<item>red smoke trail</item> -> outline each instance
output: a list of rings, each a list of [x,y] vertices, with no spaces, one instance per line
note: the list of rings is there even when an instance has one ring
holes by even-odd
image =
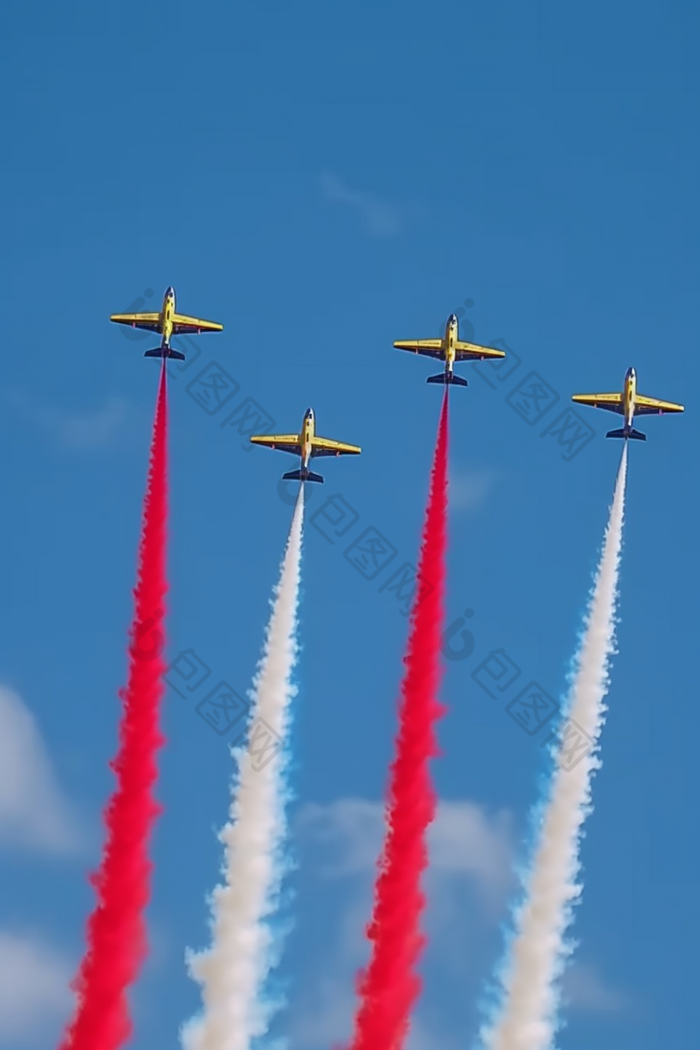
[[[75,1014],[62,1039],[59,1050],[114,1050],[128,1039],[132,1028],[126,996],[127,987],[134,982],[147,951],[144,911],[149,898],[152,865],[148,855],[149,837],[159,809],[151,792],[157,776],[156,754],[163,741],[158,725],[160,701],[164,691],[162,676],[164,671],[162,622],[166,589],[167,453],[167,417],[166,372],[162,367],[153,430],[139,554],[134,617],[130,633],[128,683],[120,695],[123,705],[117,757],[110,764],[118,783],[105,811],[106,841],[100,867],[90,878],[99,898],[87,925],[87,949],[73,987],[78,996]]]
[[[396,755],[391,769],[387,806],[387,830],[375,888],[374,913],[366,934],[373,943],[369,966],[358,976],[359,1001],[351,1050],[400,1050],[408,1030],[410,1012],[422,984],[414,968],[425,941],[419,925],[426,898],[421,889],[421,876],[427,865],[426,831],[435,816],[436,798],[429,773],[429,761],[437,752],[435,724],[444,711],[436,699],[441,678],[440,647],[444,624],[443,604],[445,571],[447,491],[448,396],[446,390],[441,412],[418,569],[418,589],[412,612],[400,703]]]

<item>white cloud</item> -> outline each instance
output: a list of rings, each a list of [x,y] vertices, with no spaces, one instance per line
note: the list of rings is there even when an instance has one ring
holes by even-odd
[[[311,988],[307,988],[307,993],[301,1009],[297,1008],[292,1018],[292,1043],[307,1047],[332,1047],[345,1042],[352,1028],[352,1021],[357,1002],[354,987],[355,973],[366,957],[365,926],[368,920],[371,901],[367,887],[362,892],[353,897],[343,912],[332,957],[324,959],[324,964],[317,967]]]
[[[305,836],[330,848],[336,857],[322,868],[321,873],[328,876],[343,876],[359,874],[373,868],[381,845],[383,825],[383,811],[381,803],[357,798],[345,798],[326,805],[311,803],[304,805],[300,810],[297,818],[299,831]]]
[[[399,233],[401,228],[401,222],[398,212],[392,207],[368,194],[350,189],[334,176],[326,173],[321,176],[321,183],[324,194],[328,200],[344,204],[355,210],[359,215],[368,234],[377,237],[390,237]]]
[[[450,507],[455,510],[474,513],[482,507],[490,495],[499,477],[497,472],[485,470],[456,471],[451,476],[449,482]]]
[[[494,892],[501,896],[512,883],[510,820],[505,812],[490,817],[480,806],[468,800],[439,801],[436,818],[429,830],[430,874],[436,876],[462,876],[471,879],[482,895],[492,899]],[[374,872],[384,830],[384,812],[382,803],[361,799],[345,798],[326,805],[308,804],[301,809],[298,820],[300,831],[331,848],[336,856],[324,867],[323,874],[336,877]]]
[[[578,962],[572,964],[565,972],[562,979],[562,990],[564,1003],[573,1010],[590,1013],[614,1013],[625,1009],[629,1004],[628,996],[607,984],[591,964]]]
[[[37,419],[48,431],[54,435],[63,447],[73,450],[113,447],[128,430],[132,419],[132,409],[124,399],[117,397],[110,397],[102,407],[92,411],[71,414],[52,409],[38,409],[35,414]]]
[[[292,1021],[294,1041],[308,1047],[325,1047],[347,1040],[356,1006],[354,975],[367,959],[368,947],[365,931],[372,905],[371,892],[384,830],[384,812],[382,803],[347,797],[326,805],[307,804],[300,811],[297,828],[302,838],[320,849],[323,859],[317,872],[326,880],[347,880],[351,886],[332,946],[304,1002],[299,1004]],[[436,819],[429,832],[430,865],[426,878],[429,906],[425,922],[430,934],[430,957],[439,956],[451,971],[462,974],[465,941],[473,952],[475,937],[467,937],[465,932],[486,925],[493,933],[505,913],[507,896],[514,884],[511,817],[506,813],[490,814],[470,800],[440,801]],[[445,1037],[432,1032],[420,1013],[412,1022],[408,1050],[445,1050]]]
[[[14,390],[9,396],[11,400],[24,416],[40,427],[61,447],[73,451],[112,448],[129,441],[134,433],[147,429],[147,417],[145,413],[132,406],[123,398],[116,396],[109,397],[101,407],[83,412],[69,412],[64,410],[39,406],[30,401],[24,394]]]
[[[297,1019],[293,1026],[293,1043],[300,1046],[315,1047],[337,1047],[348,1043],[348,1034],[352,1031],[353,1019],[357,1004],[353,981],[353,972],[357,963],[350,959],[351,966],[341,972],[334,968],[318,980],[313,1003]],[[406,1050],[460,1050],[461,1044],[449,1044],[443,1035],[437,1036],[429,1030],[419,1016],[411,1018],[411,1026],[406,1045]],[[365,908],[357,908],[347,916],[353,921],[357,930],[362,934],[367,917]]]
[[[420,1016],[414,1015],[411,1020],[410,1030],[406,1042],[406,1050],[463,1050],[463,1040],[447,1038],[443,1032],[437,1033],[433,1031],[422,1021]]]
[[[439,802],[436,820],[429,833],[430,860],[430,875],[435,878],[443,876],[463,876],[471,879],[483,899],[494,904],[502,902],[515,883],[513,867],[512,822],[509,814],[504,811],[490,816],[482,807],[468,800]]]
[[[33,716],[16,693],[0,685],[0,844],[5,843],[26,846],[52,853],[71,853],[80,849],[80,836],[75,818],[56,781],[47,752]]]
[[[18,935],[0,931],[0,1047],[12,1050],[19,1044],[47,1036],[52,1025],[67,1020],[72,1004],[72,994],[69,987],[73,972],[71,963],[54,949],[35,937]]]

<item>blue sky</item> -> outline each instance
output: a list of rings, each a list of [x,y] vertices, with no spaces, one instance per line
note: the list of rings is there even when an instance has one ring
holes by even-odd
[[[182,310],[223,322],[225,332],[195,341],[202,356],[171,382],[172,510],[170,624],[172,654],[193,647],[215,675],[244,693],[254,669],[291,511],[278,494],[278,478],[293,461],[253,448],[225,422],[230,406],[209,416],[185,386],[213,361],[239,384],[231,408],[250,398],[285,432],[313,405],[321,434],[363,445],[363,457],[330,463],[308,506],[311,516],[338,493],[358,516],[347,538],[373,525],[396,550],[395,565],[415,559],[441,393],[423,382],[432,366],[392,350],[393,339],[431,337],[456,308],[482,341],[504,340],[520,363],[506,382],[464,366],[470,385],[452,396],[449,622],[470,608],[474,653],[446,664],[443,756],[434,768],[443,808],[435,830],[425,991],[418,1013],[414,1050],[471,1046],[485,989],[500,953],[513,863],[524,856],[528,810],[539,794],[544,752],[470,676],[490,651],[499,649],[556,698],[564,684],[604,526],[620,448],[602,437],[613,417],[586,414],[596,436],[571,459],[546,429],[576,390],[617,390],[629,364],[636,365],[641,393],[685,402],[686,417],[647,421],[648,443],[632,447],[619,639],[593,814],[584,845],[585,885],[563,1048],[643,1049],[687,1041],[699,925],[695,823],[697,499],[691,482],[697,461],[698,11],[689,3],[432,2],[200,4],[7,2],[2,10],[4,354],[0,443],[2,451],[0,712],[6,755],[0,773],[0,1046],[37,1048],[57,1039],[65,1009],[65,979],[79,959],[92,898],[84,875],[100,852],[100,810],[112,783],[106,764],[113,750],[157,366],[107,318],[141,298],[154,305],[172,283]],[[327,1047],[346,1036],[376,847],[406,622],[383,574],[368,582],[344,556],[345,537],[328,542],[320,516],[307,527],[296,740],[295,926],[281,970],[290,1001],[274,1029],[301,1050]],[[226,745],[175,692],[168,695],[160,796],[165,808],[156,836],[151,958],[135,993],[136,1047],[176,1045],[178,1025],[198,1006],[197,989],[185,974],[184,951],[207,940],[205,896],[216,880],[231,767]],[[534,370],[551,389],[552,408],[533,425],[516,412],[517,388]]]

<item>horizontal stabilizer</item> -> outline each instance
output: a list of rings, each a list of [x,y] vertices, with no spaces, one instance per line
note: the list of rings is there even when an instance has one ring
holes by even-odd
[[[454,373],[441,372],[440,374],[429,377],[426,381],[427,383],[448,384],[467,386],[469,382]]]
[[[646,441],[646,435],[635,429],[627,430],[623,429],[614,430],[607,433],[606,437],[611,438],[636,439]]]
[[[162,346],[145,352],[144,356],[159,358],[168,357],[180,360],[186,360],[185,355],[171,347],[164,347]]]
[[[320,475],[307,470],[295,470],[286,473],[282,476],[284,480],[295,480],[324,483],[324,478]]]

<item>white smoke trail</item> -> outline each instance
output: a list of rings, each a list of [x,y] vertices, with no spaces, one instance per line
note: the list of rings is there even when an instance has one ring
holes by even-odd
[[[488,1050],[549,1050],[555,1034],[558,999],[556,982],[572,949],[564,937],[572,918],[572,908],[583,888],[577,882],[580,869],[579,853],[583,823],[591,810],[591,778],[600,763],[597,748],[605,711],[604,699],[609,685],[609,662],[613,653],[627,465],[627,445],[625,441],[603,547],[576,659],[565,718],[559,733],[550,788],[541,813],[532,867],[526,882],[524,899],[515,916],[515,929],[507,964],[501,976],[502,992],[497,1018],[481,1033]],[[589,737],[589,744],[579,735],[579,728]]]
[[[268,922],[277,907],[285,869],[284,842],[287,832],[286,805],[288,794],[286,774],[291,701],[296,692],[291,680],[297,653],[296,635],[303,519],[303,488],[301,484],[275,594],[263,653],[254,682],[248,746],[237,751],[238,775],[234,778],[229,820],[219,835],[224,846],[223,883],[214,890],[211,901],[212,946],[205,952],[187,955],[191,976],[201,984],[203,1011],[183,1028],[182,1041],[186,1050],[249,1050],[253,1039],[266,1033],[275,1004],[265,997],[264,982],[275,962],[275,936]],[[281,750],[270,759],[264,748],[276,738],[284,743]]]

